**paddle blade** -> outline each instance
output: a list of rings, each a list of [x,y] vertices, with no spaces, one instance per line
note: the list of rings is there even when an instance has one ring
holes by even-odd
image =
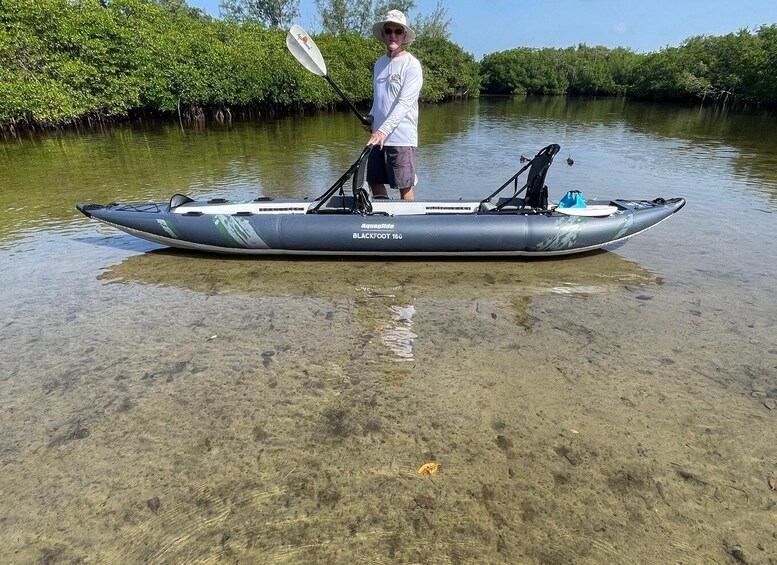
[[[318,48],[313,40],[301,26],[295,24],[290,29],[287,35],[286,42],[288,49],[297,60],[308,70],[320,76],[324,76],[327,74],[326,65],[322,56]]]

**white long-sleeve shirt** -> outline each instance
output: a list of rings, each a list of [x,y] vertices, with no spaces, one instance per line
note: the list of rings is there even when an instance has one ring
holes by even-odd
[[[405,53],[393,58],[384,55],[376,61],[374,68],[374,100],[370,113],[374,118],[374,123],[385,136],[384,146],[418,146],[418,100],[423,81],[421,64],[411,53]]]

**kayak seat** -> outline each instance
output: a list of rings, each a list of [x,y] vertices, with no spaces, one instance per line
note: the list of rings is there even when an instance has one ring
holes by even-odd
[[[501,198],[492,211],[496,212],[510,208],[522,213],[527,208],[531,210],[547,210],[548,202],[548,191],[545,181],[548,170],[555,156],[560,150],[560,144],[551,144],[540,150],[533,159],[532,159],[490,195],[481,202],[481,211],[487,211],[485,206],[504,189],[512,184],[515,192],[511,198]],[[519,178],[528,168],[527,182],[519,188]],[[525,190],[527,191],[525,197],[519,200],[518,196]]]
[[[559,144],[551,144],[540,150],[534,158],[527,177],[527,192],[524,200],[523,207],[527,207],[545,209],[548,207],[548,189],[545,183],[548,170],[555,156],[560,150]]]

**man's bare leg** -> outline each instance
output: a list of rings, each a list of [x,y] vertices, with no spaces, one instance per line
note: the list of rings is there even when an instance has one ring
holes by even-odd
[[[370,188],[372,192],[373,197],[378,198],[388,198],[388,193],[384,184],[369,184]],[[401,199],[406,200],[414,200],[413,186],[405,188],[399,190]]]
[[[372,192],[373,197],[382,198],[388,198],[388,194],[384,184],[369,184],[370,188]]]

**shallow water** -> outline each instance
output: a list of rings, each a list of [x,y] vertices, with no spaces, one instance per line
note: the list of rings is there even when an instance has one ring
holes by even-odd
[[[777,563],[777,494],[767,482],[777,476],[774,439],[777,428],[777,312],[772,294],[776,270],[777,129],[774,118],[606,100],[493,100],[422,108],[420,196],[484,196],[518,168],[518,157],[557,141],[563,150],[548,176],[552,199],[575,187],[590,197],[646,198],[684,196],[689,202],[679,215],[615,250],[560,260],[407,262],[222,258],[166,250],[93,223],[74,210],[76,201],[158,200],[179,191],[194,196],[312,196],[322,192],[357,155],[361,129],[349,114],[327,114],[185,131],[173,126],[132,127],[24,140],[0,145],[0,192],[7,212],[0,216],[0,388],[0,563],[143,562],[326,562],[687,563]],[[437,473],[422,477],[417,470],[428,461],[440,464]]]

